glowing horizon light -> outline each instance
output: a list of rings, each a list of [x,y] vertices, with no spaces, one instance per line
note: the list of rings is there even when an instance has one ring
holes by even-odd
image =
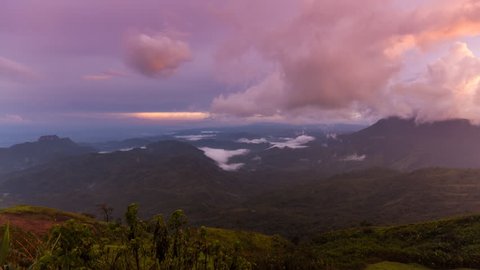
[[[204,112],[136,112],[134,113],[126,113],[121,115],[131,118],[134,118],[146,120],[161,121],[161,120],[168,121],[173,120],[173,121],[177,120],[192,121],[204,120],[210,118],[210,113]]]

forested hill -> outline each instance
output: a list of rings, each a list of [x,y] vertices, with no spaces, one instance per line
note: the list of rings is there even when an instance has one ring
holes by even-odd
[[[78,145],[68,138],[60,138],[54,135],[43,136],[34,142],[30,142],[14,145],[8,148],[0,148],[0,174],[9,172],[22,170],[53,161],[68,157],[83,155],[83,154],[95,152],[93,148]]]

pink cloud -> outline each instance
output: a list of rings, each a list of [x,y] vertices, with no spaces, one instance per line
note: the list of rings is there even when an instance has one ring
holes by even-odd
[[[406,100],[418,98],[412,91],[400,91],[400,73],[409,67],[405,65],[405,57],[409,52],[428,53],[438,45],[454,41],[461,38],[480,34],[480,6],[477,1],[464,0],[460,1],[425,1],[413,8],[400,9],[395,5],[395,1],[373,0],[358,1],[354,0],[319,0],[301,2],[299,12],[289,20],[273,28],[264,27],[261,22],[264,18],[247,22],[248,28],[243,27],[240,31],[234,32],[227,43],[229,49],[222,49],[222,61],[237,63],[246,55],[251,54],[253,50],[272,67],[264,79],[239,92],[220,95],[213,100],[211,108],[214,113],[224,113],[244,117],[290,115],[300,114],[304,111],[316,111],[320,118],[324,115],[346,115],[350,118],[389,115],[417,111],[415,104]],[[447,87],[450,81],[433,81],[429,95],[441,95],[442,89],[448,89],[450,96],[460,92],[465,92],[466,86]],[[459,76],[454,69],[475,69],[470,61],[454,62],[453,66],[444,65],[443,73]],[[453,102],[445,98],[442,103],[427,103],[425,98],[423,105],[439,111],[446,107],[441,104]],[[449,117],[461,117],[467,114],[457,112],[448,113]],[[264,14],[267,18],[269,10],[264,10]]]
[[[97,74],[92,74],[83,76],[83,79],[89,81],[97,81],[110,80],[116,77],[123,77],[127,76],[127,74],[123,72],[112,70],[108,70]]]
[[[233,112],[235,115],[245,117],[251,116],[256,114],[265,115],[274,115],[280,112],[280,109],[284,107],[286,102],[285,89],[284,82],[281,74],[277,73],[273,73],[257,85],[252,86],[243,92],[226,95],[221,95],[213,100],[212,105],[212,112]]]
[[[129,66],[138,72],[149,77],[157,77],[170,76],[185,62],[191,60],[192,56],[189,46],[186,42],[170,37],[164,34],[159,34],[152,36],[145,34],[137,34],[129,37],[127,41],[127,50],[126,61]]]
[[[15,61],[0,57],[0,79],[3,78],[8,80],[21,81],[30,80],[36,77],[36,75],[34,71],[28,67]]]
[[[467,44],[458,42],[454,44],[446,55],[430,64],[421,75],[416,78],[413,82],[405,83],[398,83],[393,86],[392,96],[396,99],[394,110],[406,116],[416,116],[419,121],[428,121],[443,120],[455,118],[469,119],[480,124],[480,58],[474,55],[472,51],[468,48]]]
[[[15,114],[3,114],[5,115],[0,115],[0,123],[3,124],[20,124],[28,122],[25,118],[19,115]]]

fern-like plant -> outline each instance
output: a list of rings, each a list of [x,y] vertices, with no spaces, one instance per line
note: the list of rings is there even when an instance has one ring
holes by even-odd
[[[7,223],[5,227],[5,231],[4,232],[2,241],[0,245],[0,265],[2,265],[2,269],[4,269],[6,264],[7,262],[7,257],[10,250],[10,233],[9,224]]]

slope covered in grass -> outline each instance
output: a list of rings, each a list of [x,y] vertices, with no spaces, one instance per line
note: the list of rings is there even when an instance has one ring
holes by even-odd
[[[135,259],[135,249],[139,244],[145,252],[139,255],[146,265],[159,269],[165,265],[174,266],[178,264],[185,266],[197,265],[195,269],[229,269],[227,264],[238,263],[245,269],[321,269],[396,270],[411,269],[416,270],[439,269],[480,269],[480,216],[466,216],[422,223],[382,227],[369,226],[339,230],[311,235],[297,245],[279,236],[270,236],[253,232],[204,227],[189,227],[186,218],[181,211],[175,211],[168,220],[157,217],[147,220],[142,220],[136,217],[136,209],[133,216],[127,214],[124,224],[101,222],[79,214],[64,212],[49,208],[24,206],[0,210],[0,220],[7,218],[11,226],[13,251],[8,257],[17,266],[28,266],[43,260],[51,261],[58,266],[87,264],[97,267],[112,266],[130,270]],[[156,254],[161,250],[170,260],[155,263]],[[112,253],[123,261],[110,261]],[[162,230],[166,238],[157,238]],[[44,229],[39,232],[35,225]],[[223,268],[214,268],[223,263]]]
[[[52,208],[33,206],[22,205],[3,209],[0,210],[0,226],[9,223],[15,228],[37,235],[44,235],[55,225],[57,225],[71,219],[77,220],[84,223],[91,224],[96,222],[93,218],[80,214],[62,211]]]
[[[434,269],[452,269],[464,267],[471,268],[480,268],[480,216],[465,217],[441,220],[424,223],[387,227],[368,227],[347,229],[320,234],[312,238],[312,247],[316,258],[323,262],[323,265],[328,265],[334,269],[361,269],[374,262],[391,261],[409,264],[417,264]]]
[[[187,218],[180,209],[175,211],[167,220],[158,215],[148,220],[143,220],[138,217],[138,208],[135,203],[128,207],[123,223],[98,221],[80,214],[65,212],[43,207],[21,206],[0,210],[0,233],[1,241],[7,241],[4,233],[11,235],[11,241],[5,245],[10,246],[7,261],[10,269],[133,269],[141,270],[180,269],[264,269],[268,268],[279,269],[290,263],[291,257],[287,255],[294,250],[292,244],[279,236],[269,236],[253,232],[233,231],[216,228],[194,227],[189,226]],[[299,265],[294,269],[301,269],[304,267]]]
[[[429,268],[414,264],[405,264],[393,262],[391,262],[385,261],[387,262],[382,262],[374,264],[368,266],[365,270],[429,270]]]

